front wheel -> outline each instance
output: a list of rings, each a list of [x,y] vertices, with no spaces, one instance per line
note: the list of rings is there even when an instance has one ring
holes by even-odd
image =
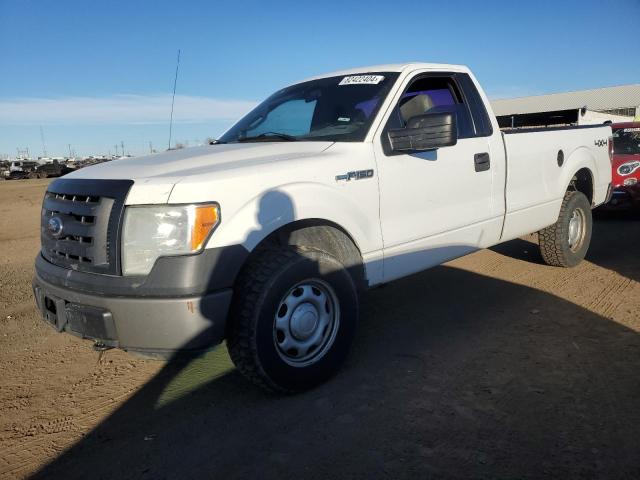
[[[589,247],[592,233],[592,217],[591,206],[587,198],[583,193],[576,191],[570,191],[565,194],[558,219],[556,223],[538,232],[540,251],[544,261],[551,266],[572,267],[578,265],[584,258]]]
[[[308,389],[324,381],[337,371],[348,354],[354,335],[358,312],[358,295],[351,275],[338,260],[326,252],[312,248],[299,247],[264,251],[258,254],[247,266],[238,280],[234,294],[234,303],[227,335],[227,344],[231,358],[241,373],[258,385],[273,391],[291,393]]]

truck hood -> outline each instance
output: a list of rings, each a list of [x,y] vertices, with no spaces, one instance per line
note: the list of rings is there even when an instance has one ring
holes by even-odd
[[[157,154],[111,161],[78,170],[66,176],[70,178],[103,179],[130,179],[136,181],[152,179],[163,181],[175,182],[186,176],[213,173],[224,170],[247,168],[252,166],[315,155],[327,149],[333,142],[315,141],[313,142],[270,142],[210,145],[169,151]]]
[[[613,159],[613,164],[615,168],[616,168],[625,163],[636,161],[640,161],[640,154],[614,154]]]
[[[209,177],[213,174],[242,175],[242,169],[248,170],[260,165],[269,164],[275,165],[283,161],[312,157],[327,149],[333,142],[284,142],[225,144],[210,145],[164,152],[159,154],[116,160],[84,168],[68,174],[65,178],[101,180],[99,179],[124,179],[133,180],[134,184],[127,195],[126,204],[152,204],[167,203],[175,185],[185,179]]]

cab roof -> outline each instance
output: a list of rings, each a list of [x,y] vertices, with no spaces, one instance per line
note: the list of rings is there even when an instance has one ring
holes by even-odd
[[[468,66],[460,65],[418,62],[408,62],[410,63],[387,64],[367,66],[353,68],[331,72],[307,78],[295,83],[300,83],[312,80],[336,76],[342,76],[358,74],[364,74],[374,72],[401,72],[412,71],[422,69],[426,69],[448,71],[469,72]]]

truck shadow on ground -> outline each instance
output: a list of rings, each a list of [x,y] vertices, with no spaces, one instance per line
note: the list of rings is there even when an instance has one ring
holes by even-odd
[[[600,266],[617,272],[622,275],[635,281],[640,282],[640,231],[640,211],[618,212],[599,212],[597,209],[594,213],[594,240],[587,255],[587,260]]]
[[[228,367],[224,348],[188,362],[178,359],[168,362],[162,371],[102,423],[34,476],[38,478],[357,478],[489,477],[494,478],[581,477],[636,478],[640,477],[640,453],[637,442],[640,417],[637,400],[640,395],[640,336],[634,331],[548,293],[444,265],[364,294],[358,336],[351,356],[341,373],[324,385],[298,396],[280,397],[261,392]],[[198,379],[168,400],[166,394],[176,382],[188,382],[194,368]],[[638,255],[627,260],[639,264]]]
[[[594,214],[594,220],[592,240],[586,260],[607,269],[615,271],[622,275],[640,283],[640,264],[637,260],[640,255],[640,214],[633,212],[600,212],[596,210]],[[489,249],[495,252],[516,259],[536,264],[544,264],[537,243],[537,239],[534,235],[527,239],[518,239],[494,246]]]

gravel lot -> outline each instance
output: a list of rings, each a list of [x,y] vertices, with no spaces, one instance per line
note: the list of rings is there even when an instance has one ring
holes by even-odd
[[[640,219],[620,216],[597,219],[589,259],[571,271],[542,265],[533,236],[486,250],[365,294],[357,343],[345,369],[329,383],[306,394],[283,398],[266,394],[248,384],[233,370],[223,346],[191,362],[165,363],[141,360],[119,351],[108,351],[100,358],[88,342],[57,333],[40,321],[31,296],[32,263],[39,247],[39,211],[47,180],[0,182],[0,453],[0,477],[83,478],[356,478],[640,478]]]

